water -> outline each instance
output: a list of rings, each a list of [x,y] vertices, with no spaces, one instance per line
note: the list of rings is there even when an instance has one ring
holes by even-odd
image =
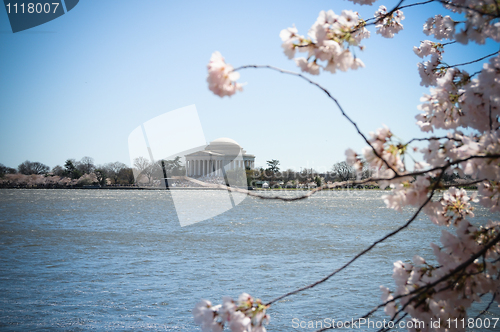
[[[412,213],[411,208],[399,213],[385,208],[381,199],[382,191],[321,192],[307,200],[291,203],[248,198],[235,208],[210,220],[180,228],[169,193],[165,191],[75,190],[0,190],[0,330],[5,331],[89,331],[197,331],[190,311],[199,299],[205,298],[219,304],[223,295],[235,297],[245,291],[266,301],[321,278],[342,265],[371,243],[404,223]],[[377,247],[346,270],[319,286],[282,300],[270,309],[271,320],[268,331],[314,331],[314,329],[294,329],[291,321],[315,321],[327,318],[347,320],[363,315],[380,302],[380,284],[393,289],[392,263],[397,260],[409,260],[415,253],[427,258],[433,257],[429,242],[439,243],[440,230],[421,216],[406,230]],[[477,222],[484,223],[490,216],[482,207],[476,209]],[[500,318],[500,313],[495,303],[485,317]],[[379,311],[371,319],[375,321],[389,318]],[[487,305],[489,300],[474,309],[476,313]],[[184,191],[183,195],[196,195],[196,191]]]

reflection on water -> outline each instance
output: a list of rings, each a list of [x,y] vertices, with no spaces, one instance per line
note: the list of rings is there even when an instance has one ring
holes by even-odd
[[[380,191],[361,191],[320,193],[307,200],[291,203],[247,198],[238,206],[212,219],[181,228],[168,192],[162,191],[78,190],[0,190],[0,329],[12,331],[43,330],[145,330],[196,331],[190,312],[196,301],[203,297],[219,303],[224,295],[235,297],[245,291],[266,301],[325,276],[374,241],[404,223],[411,214],[411,210],[398,213],[384,208]],[[423,217],[418,219],[405,231],[377,247],[345,271],[320,286],[280,301],[271,308],[270,331],[292,331],[292,318],[303,320],[348,319],[364,314],[379,303],[381,284],[395,288],[391,277],[393,261],[410,259],[416,253],[426,258],[432,257],[429,242],[439,243],[440,230]],[[483,223],[489,217],[483,208],[479,207],[475,212],[477,221]],[[499,309],[495,307],[486,316],[500,317]],[[373,320],[388,318],[380,313],[373,316]],[[193,195],[192,191],[184,191],[183,195]]]

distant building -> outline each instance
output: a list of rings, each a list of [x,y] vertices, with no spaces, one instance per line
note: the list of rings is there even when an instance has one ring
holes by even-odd
[[[210,177],[223,176],[222,167],[225,167],[225,170],[244,169],[248,167],[252,169],[254,168],[254,164],[255,156],[247,153],[236,141],[228,138],[220,138],[213,141],[203,150],[192,153],[185,156],[186,160],[186,175],[190,177]]]

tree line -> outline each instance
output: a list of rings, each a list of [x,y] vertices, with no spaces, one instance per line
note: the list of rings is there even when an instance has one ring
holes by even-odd
[[[51,188],[64,187],[79,187],[95,185],[102,186],[132,186],[140,182],[144,185],[155,186],[160,185],[160,180],[165,177],[185,175],[185,169],[179,156],[172,160],[163,160],[152,162],[142,157],[134,159],[133,169],[121,162],[111,162],[100,165],[96,165],[93,158],[86,156],[80,160],[67,159],[63,166],[57,165],[52,168],[40,162],[34,162],[27,160],[14,168],[8,167],[0,163],[0,187],[47,187]],[[260,187],[265,181],[271,187],[308,187],[312,185],[320,186],[326,183],[342,182],[369,178],[375,173],[366,163],[359,172],[345,161],[335,163],[329,171],[321,173],[312,168],[302,168],[299,172],[292,169],[281,171],[279,160],[273,159],[267,161],[267,168],[261,167],[257,169],[246,168],[247,185],[254,187]],[[454,173],[445,175],[445,181],[453,182],[461,178]],[[238,172],[227,171],[225,176],[234,177],[241,176]]]
[[[312,184],[319,186],[329,183],[342,182],[367,179],[377,174],[377,170],[369,166],[369,164],[363,161],[361,169],[357,172],[356,168],[350,165],[345,161],[338,162],[334,164],[329,171],[323,172],[319,172],[312,168],[303,168],[299,171],[289,169],[282,171],[279,166],[280,164],[279,160],[273,159],[267,161],[267,167],[252,170],[248,168],[246,169],[249,186],[255,186],[256,181],[266,182],[272,187],[287,187],[291,188],[308,186]],[[442,180],[447,183],[454,183],[469,179],[471,176],[460,176],[456,173],[444,174]],[[375,182],[367,185],[370,187],[376,187],[379,185]]]
[[[134,159],[134,167],[132,168],[121,162],[111,162],[101,165],[97,165],[92,157],[84,156],[81,160],[67,159],[63,165],[57,165],[52,168],[40,162],[34,162],[27,160],[19,165],[15,168],[8,167],[0,163],[0,187],[21,187],[50,188],[94,186],[128,186],[135,185],[140,182],[146,185],[152,185],[159,184],[160,179],[168,176],[180,176],[186,173],[179,156],[172,160],[163,160],[152,162],[142,157]]]
[[[40,162],[34,162],[27,160],[20,164],[15,168],[8,167],[0,163],[0,186],[7,187],[12,186],[59,187],[74,186],[97,185],[133,185],[135,182],[133,169],[120,162],[112,162],[101,165],[96,165],[93,158],[86,156],[79,160],[67,159],[63,166],[57,165],[52,168]]]

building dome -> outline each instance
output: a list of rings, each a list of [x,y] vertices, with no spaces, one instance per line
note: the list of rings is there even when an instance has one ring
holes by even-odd
[[[210,145],[214,144],[215,145],[225,145],[227,144],[240,146],[235,140],[228,138],[219,138],[215,140],[213,140],[210,144]]]
[[[235,141],[229,138],[220,138],[210,142],[210,143],[205,149],[205,150],[213,152],[218,153],[229,155],[235,155],[239,154],[242,149],[240,145]]]

